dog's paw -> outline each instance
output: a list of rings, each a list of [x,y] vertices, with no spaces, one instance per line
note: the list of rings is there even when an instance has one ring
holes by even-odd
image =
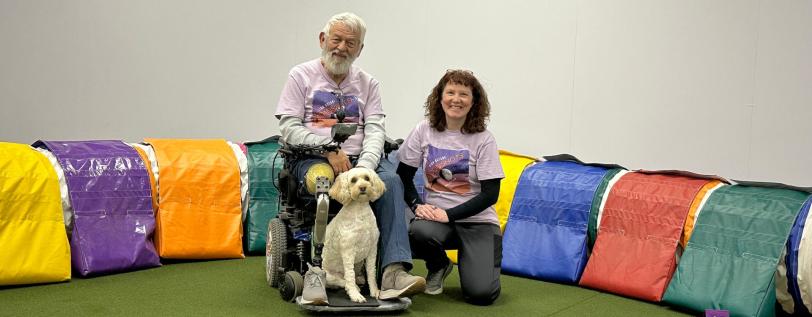
[[[349,292],[348,294],[350,298],[353,302],[362,303],[366,302],[366,298],[357,291],[351,291],[353,292]]]
[[[374,298],[378,298],[379,294],[380,294],[380,290],[376,288],[370,290],[370,297]]]

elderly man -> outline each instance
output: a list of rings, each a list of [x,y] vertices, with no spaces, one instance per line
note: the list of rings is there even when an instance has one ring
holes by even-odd
[[[378,257],[379,267],[383,269],[379,299],[390,299],[407,296],[422,292],[425,288],[425,279],[407,273],[412,264],[408,233],[404,215],[406,207],[403,197],[403,186],[396,172],[396,167],[389,160],[381,159],[385,135],[384,117],[379,90],[379,82],[369,74],[353,64],[363,49],[366,28],[362,19],[351,13],[341,13],[332,17],[319,35],[319,41],[322,51],[321,58],[299,64],[292,69],[281,94],[276,113],[282,134],[282,141],[288,144],[324,144],[331,141],[330,128],[342,117],[344,122],[358,123],[359,127],[356,133],[343,143],[341,151],[325,153],[325,158],[337,174],[350,170],[354,161],[356,166],[375,170],[386,185],[387,190],[383,196],[372,204],[380,233]],[[309,293],[307,288],[315,284],[323,288],[323,277],[317,278],[309,272],[305,278],[305,294]]]

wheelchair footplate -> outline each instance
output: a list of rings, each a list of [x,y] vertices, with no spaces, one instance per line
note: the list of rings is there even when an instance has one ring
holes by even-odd
[[[298,296],[295,301],[302,308],[309,311],[320,312],[372,312],[395,311],[405,310],[411,305],[412,301],[408,298],[398,298],[391,300],[380,300],[373,298],[366,294],[364,295],[367,301],[364,303],[357,303],[350,300],[344,289],[327,289],[327,293],[329,305],[318,305],[302,304],[302,297]]]

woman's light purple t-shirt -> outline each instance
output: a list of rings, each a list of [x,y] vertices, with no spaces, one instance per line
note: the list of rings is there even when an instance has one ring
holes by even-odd
[[[481,192],[480,180],[505,178],[499,158],[498,149],[493,135],[488,131],[471,134],[464,134],[458,131],[447,131],[440,132],[430,127],[428,121],[423,120],[413,129],[398,152],[399,161],[414,167],[423,166],[426,194],[425,203],[431,204],[444,209],[455,207],[471,199]],[[499,224],[495,210],[492,205],[478,214],[459,220],[455,222],[486,222]]]
[[[344,123],[359,123],[357,133],[342,144],[342,149],[349,155],[357,155],[361,152],[364,135],[363,123],[368,115],[383,114],[379,89],[379,82],[370,75],[356,66],[352,66],[347,77],[338,85],[328,74],[318,58],[295,66],[290,72],[288,80],[282,91],[275,115],[279,117],[283,115],[295,116],[303,119],[303,124],[313,132],[319,135],[330,137],[331,128],[337,121],[335,114],[343,105],[346,114]]]

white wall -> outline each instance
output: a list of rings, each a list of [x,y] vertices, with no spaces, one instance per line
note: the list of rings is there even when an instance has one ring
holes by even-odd
[[[618,163],[634,169],[682,169],[740,179],[783,182],[812,187],[812,169],[808,164],[812,151],[812,1],[723,0],[715,1],[570,1],[566,0],[534,1],[224,1],[0,0],[0,140],[27,144],[38,139],[123,139],[136,142],[145,137],[222,138],[237,141],[257,140],[279,132],[272,114],[289,67],[318,56],[317,34],[330,14],[350,10],[364,17],[369,27],[365,49],[357,63],[381,80],[390,136],[404,137],[422,115],[422,105],[430,89],[447,68],[471,68],[487,88],[494,108],[490,126],[501,148],[532,155],[571,153],[586,161]]]

